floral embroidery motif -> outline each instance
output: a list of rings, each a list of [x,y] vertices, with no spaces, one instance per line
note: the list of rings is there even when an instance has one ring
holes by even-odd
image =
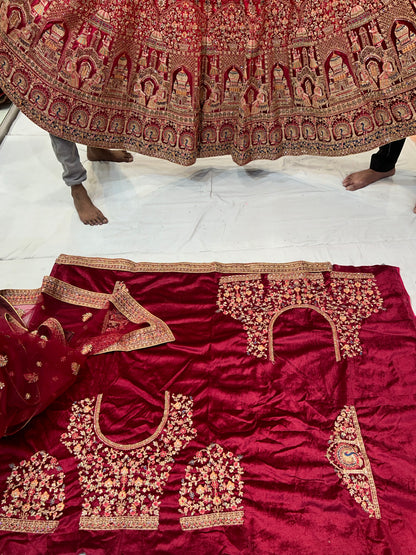
[[[365,448],[354,406],[345,406],[341,411],[335,422],[333,433],[330,438],[326,456],[335,469],[338,476],[356,502],[368,513],[370,517],[381,518],[375,485],[370,463]]]
[[[6,366],[8,362],[8,358],[7,355],[2,355],[4,354],[0,355],[0,367],[4,367]]]
[[[196,430],[192,428],[193,404],[192,398],[179,394],[170,396],[166,391],[164,416],[157,430],[146,440],[130,445],[122,445],[108,439],[102,434],[99,423],[99,416],[102,396],[73,403],[72,412],[67,432],[61,436],[61,441],[78,460],[79,479],[83,495],[82,513],[79,528],[90,530],[139,529],[158,529],[160,499],[177,455],[196,435]]]
[[[71,364],[71,368],[72,372],[74,375],[78,375],[80,368],[80,364],[76,362],[72,362]]]
[[[29,383],[34,383],[38,382],[39,378],[39,376],[37,373],[33,372],[25,374],[24,375],[25,380]]]
[[[64,509],[65,494],[64,487],[64,474],[57,460],[45,452],[41,451],[36,453],[28,460],[23,460],[17,465],[13,465],[13,469],[7,481],[7,487],[1,504],[0,525],[0,530],[4,530],[16,532],[35,533],[43,534],[52,532],[57,528]]]
[[[327,277],[321,272],[313,272],[309,270],[268,274],[263,280],[260,274],[256,275],[226,276],[220,279],[217,303],[222,312],[242,322],[247,335],[247,353],[260,358],[267,358],[274,362],[273,341],[273,326],[276,320],[284,311],[295,308],[308,308],[319,312],[328,322],[332,329],[336,359],[351,357],[362,354],[362,350],[359,338],[362,320],[379,311],[383,302],[373,274],[357,273],[329,272]]]
[[[243,488],[244,484],[241,478],[243,471],[238,458],[231,452],[227,452],[217,444],[212,444],[206,449],[197,452],[194,458],[187,466],[179,494],[179,510],[184,516],[180,518],[182,530],[192,530],[216,526],[233,525],[242,525],[244,521],[244,512],[242,504]]]
[[[87,312],[82,315],[82,320],[83,322],[87,322],[91,317],[92,319],[93,314],[91,312]]]

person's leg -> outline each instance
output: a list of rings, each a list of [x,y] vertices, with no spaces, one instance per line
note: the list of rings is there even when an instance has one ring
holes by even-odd
[[[87,177],[86,171],[80,160],[78,150],[76,144],[50,134],[52,146],[56,156],[63,168],[63,172],[62,176],[65,184],[71,187],[71,193],[76,210],[82,222],[87,225],[100,225],[108,223],[107,219],[97,207],[92,202],[83,184]]]
[[[363,188],[377,181],[394,175],[395,171],[395,166],[405,142],[405,139],[401,139],[387,144],[379,148],[378,152],[372,155],[369,169],[358,171],[348,175],[343,182],[344,187],[348,190],[353,191]]]
[[[87,154],[88,160],[93,161],[100,161],[123,162],[132,162],[133,158],[132,154],[127,151],[123,150],[115,150],[93,147],[87,147]]]

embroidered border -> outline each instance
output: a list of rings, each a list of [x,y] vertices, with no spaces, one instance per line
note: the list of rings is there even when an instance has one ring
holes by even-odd
[[[38,301],[41,294],[41,287],[36,289],[5,289],[0,291],[0,297],[3,297],[6,302],[14,306],[17,305],[34,304]]]
[[[62,281],[56,278],[49,276],[44,276],[42,284],[42,292],[60,301],[66,302],[73,305],[99,309],[107,308],[110,300],[111,300],[111,294],[101,293],[85,290],[71,284]]]
[[[162,431],[168,419],[170,408],[170,394],[167,390],[165,393],[165,398],[164,413],[162,419],[155,432],[149,438],[133,444],[125,445],[112,441],[105,437],[100,428],[99,420],[101,405],[103,394],[99,394],[96,399],[94,414],[94,429],[96,434],[102,442],[111,447],[125,451],[139,448],[150,443],[158,437]]]
[[[134,530],[155,530],[158,528],[159,520],[159,516],[135,517],[90,517],[80,516],[79,529],[82,530],[115,530],[119,529]]]
[[[240,511],[215,513],[209,513],[207,514],[180,518],[180,523],[183,530],[194,530],[217,526],[221,526],[240,525],[244,524],[244,511]]]
[[[108,294],[86,290],[60,280],[51,276],[44,276],[41,289],[31,290],[6,290],[2,291],[4,301],[9,305],[36,304],[40,299],[40,295],[44,293],[60,301],[77,306],[99,309],[105,309],[112,303],[116,309],[130,321],[136,324],[148,323],[148,326],[134,330],[125,334],[116,342],[93,353],[94,355],[117,351],[128,351],[150,347],[174,341],[175,337],[165,322],[151,313],[138,303],[130,294],[124,282],[116,282],[112,293]]]
[[[370,273],[362,273],[364,272],[359,273],[347,272],[331,271],[331,277],[335,278],[348,279],[374,279],[374,274]]]
[[[332,264],[328,262],[317,263],[313,262],[301,261],[286,263],[222,263],[218,262],[204,263],[192,263],[188,262],[168,263],[162,263],[144,262],[136,263],[127,259],[114,259],[94,257],[86,257],[61,254],[56,260],[56,264],[74,265],[92,268],[136,272],[152,272],[156,273],[161,272],[206,273],[211,273],[215,272],[224,273],[270,273],[284,271],[332,271]]]
[[[46,534],[54,532],[57,528],[59,524],[59,521],[31,520],[26,519],[8,518],[0,518],[0,530],[5,531],[17,532],[24,533],[29,533]]]
[[[369,459],[367,455],[358,420],[357,414],[354,406],[344,406],[334,424],[334,431],[330,438],[326,456],[331,465],[335,468],[337,474],[355,501],[372,517],[380,519],[381,515],[377,495],[376,488]]]
[[[241,275],[233,275],[231,276],[227,275],[220,278],[219,282],[220,284],[227,283],[231,283],[245,281],[250,280],[252,281],[261,279],[261,274],[245,274]]]

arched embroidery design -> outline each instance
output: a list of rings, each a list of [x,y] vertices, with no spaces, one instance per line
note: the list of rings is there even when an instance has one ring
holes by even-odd
[[[180,394],[170,394],[166,391],[164,414],[156,431],[143,441],[127,445],[109,440],[102,432],[99,423],[99,417],[102,397],[89,398],[73,403],[71,416],[67,431],[61,437],[61,441],[78,460],[78,470],[83,499],[79,528],[86,530],[114,530],[119,529],[140,530],[154,530],[158,529],[160,499],[174,463],[175,457],[197,434],[193,426],[193,398]]]
[[[39,451],[26,460],[22,460],[18,465],[13,465],[11,473],[7,480],[7,487],[1,503],[0,530],[27,533],[45,534],[54,532],[58,526],[65,505],[64,474],[56,458],[51,456],[45,452]]]
[[[312,305],[302,304],[303,305],[292,306],[286,307],[278,311],[272,318],[269,325],[269,331],[268,335],[269,339],[269,360],[274,363],[275,359],[274,357],[273,336],[273,330],[274,324],[278,317],[283,313],[289,310],[297,308],[302,308],[311,309],[317,312],[322,315],[329,324],[331,328],[334,342],[335,357],[338,362],[341,360],[340,352],[338,335],[336,327],[333,321],[329,317],[329,316],[317,307]]]
[[[179,494],[179,512],[184,515],[180,519],[182,530],[193,530],[217,526],[242,525],[244,521],[244,512],[242,501],[244,484],[242,480],[243,471],[238,458],[230,451],[225,451],[219,444],[211,444],[208,448],[198,451],[193,459],[186,468]]]
[[[361,273],[328,272],[325,276],[321,271],[312,271],[310,264],[306,270],[284,271],[263,276],[256,274],[225,276],[220,279],[217,300],[217,304],[221,312],[241,322],[247,335],[247,353],[256,357],[273,359],[272,351],[270,347],[271,321],[285,310],[307,306],[322,314],[330,324],[333,331],[336,359],[351,357],[363,354],[359,337],[362,321],[381,309],[383,302],[373,274]]]
[[[365,448],[356,412],[354,406],[345,406],[341,411],[335,422],[333,433],[330,438],[326,456],[344,485],[357,503],[368,513],[370,517],[381,518],[376,489],[370,463]]]

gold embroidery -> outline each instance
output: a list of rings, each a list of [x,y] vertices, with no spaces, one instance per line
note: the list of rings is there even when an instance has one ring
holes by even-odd
[[[267,273],[287,271],[293,271],[297,269],[305,271],[328,271],[332,270],[332,264],[328,262],[320,263],[314,263],[303,261],[287,263],[221,263],[217,262],[207,263],[190,263],[186,262],[178,263],[150,263],[148,262],[136,263],[127,259],[116,259],[93,257],[74,256],[62,254],[56,259],[56,264],[62,264],[75,265],[92,268],[124,271],[133,272],[156,272],[211,273],[215,272],[222,273],[236,273],[240,274],[249,273]]]
[[[95,292],[81,289],[73,285],[64,282],[51,276],[46,276],[43,281],[42,290],[27,290],[3,290],[6,302],[19,304],[39,303],[44,293],[60,301],[74,305],[98,309],[108,309],[111,303],[118,312],[117,318],[124,321],[132,322],[136,324],[149,324],[124,334],[114,343],[94,350],[94,344],[91,344],[91,350],[86,350],[90,347],[85,347],[83,354],[91,353],[95,355],[116,351],[128,351],[141,349],[166,343],[176,340],[166,323],[149,312],[132,297],[124,283],[117,281],[111,294]],[[58,322],[50,317],[43,325],[48,327],[55,335],[59,333],[61,337],[65,339],[63,330]],[[32,331],[33,336],[38,331]]]
[[[93,348],[92,344],[86,344],[82,347],[81,352],[84,355],[86,355],[92,352]]]
[[[93,316],[91,312],[88,312],[82,315],[82,321],[85,322],[87,321]]]
[[[13,518],[6,518],[4,519],[0,517],[0,530],[7,531],[25,533],[47,534],[53,532],[58,528],[59,522],[39,520],[32,520]]]
[[[48,276],[44,278],[42,291],[59,300],[80,306],[87,306],[92,308],[101,309],[108,308],[110,301],[122,315],[130,321],[137,324],[148,323],[146,327],[137,329],[125,334],[115,343],[99,349],[95,354],[101,354],[114,351],[129,351],[162,344],[167,342],[174,341],[174,337],[168,326],[161,320],[149,312],[132,297],[124,283],[117,281],[112,294],[99,293],[81,289],[52,277]],[[93,345],[90,351],[82,353],[87,354],[93,350]]]
[[[217,302],[220,311],[242,322],[247,335],[247,353],[262,358],[274,360],[273,345],[273,326],[277,318],[284,312],[293,308],[309,308],[321,314],[331,326],[333,336],[336,361],[343,357],[352,357],[362,353],[359,335],[362,320],[379,311],[383,303],[374,275],[366,273],[354,273],[329,272],[328,279],[324,281],[324,275],[319,272],[289,272],[269,274],[263,278],[251,278],[229,281],[221,279],[219,283]]]
[[[0,354],[0,367],[4,367],[6,366],[8,362],[8,358],[7,355]]]
[[[114,442],[105,437],[102,432],[99,423],[99,416],[101,408],[102,394],[98,394],[94,412],[94,426],[95,432],[102,442],[111,447],[122,450],[128,450],[140,448],[150,443],[159,436],[163,429],[168,418],[170,407],[170,394],[167,390],[165,393],[165,401],[163,417],[155,432],[145,440],[129,445],[125,445]]]
[[[243,471],[238,458],[231,452],[227,452],[217,444],[211,444],[208,448],[198,451],[193,459],[186,468],[179,493],[179,512],[185,516],[180,518],[181,527],[185,530],[189,530],[222,525],[236,525],[243,524],[244,512],[242,505],[243,488],[244,484],[241,478]]]
[[[4,382],[0,382],[0,390],[4,389],[5,385],[5,383]]]
[[[192,398],[179,394],[170,395],[166,391],[164,413],[160,424],[155,432],[145,440],[128,445],[121,444],[110,440],[103,435],[99,425],[99,414],[102,396],[73,403],[71,416],[67,431],[61,437],[61,441],[78,460],[79,478],[83,497],[82,514],[79,528],[96,530],[131,529],[157,529],[159,517],[160,497],[169,477],[175,457],[196,434],[196,430],[192,428],[193,406]]]
[[[359,505],[368,513],[370,517],[381,518],[376,489],[370,462],[367,455],[356,412],[354,406],[345,406],[341,411],[335,422],[333,433],[330,438],[326,456],[350,494]]]
[[[30,383],[36,383],[39,379],[39,375],[36,373],[33,372],[31,373],[24,374],[24,379]]]
[[[41,534],[54,532],[58,525],[58,521],[63,513],[65,497],[64,484],[64,474],[56,458],[40,450],[27,460],[23,460],[17,465],[12,465],[12,471],[7,480],[7,488],[4,493],[1,505],[0,524],[0,530]]]
[[[72,372],[74,375],[78,375],[80,368],[80,364],[76,362],[72,362],[71,364],[71,368]]]
[[[89,517],[81,516],[79,524],[79,528],[82,530],[117,530],[121,529],[134,530],[158,530],[159,519],[158,516],[134,517],[116,517],[118,516],[110,517]]]
[[[234,511],[236,512],[224,513],[210,513],[205,515],[201,515],[189,517],[183,517],[180,519],[182,530],[194,530],[217,526],[242,525],[244,524],[244,511]]]

